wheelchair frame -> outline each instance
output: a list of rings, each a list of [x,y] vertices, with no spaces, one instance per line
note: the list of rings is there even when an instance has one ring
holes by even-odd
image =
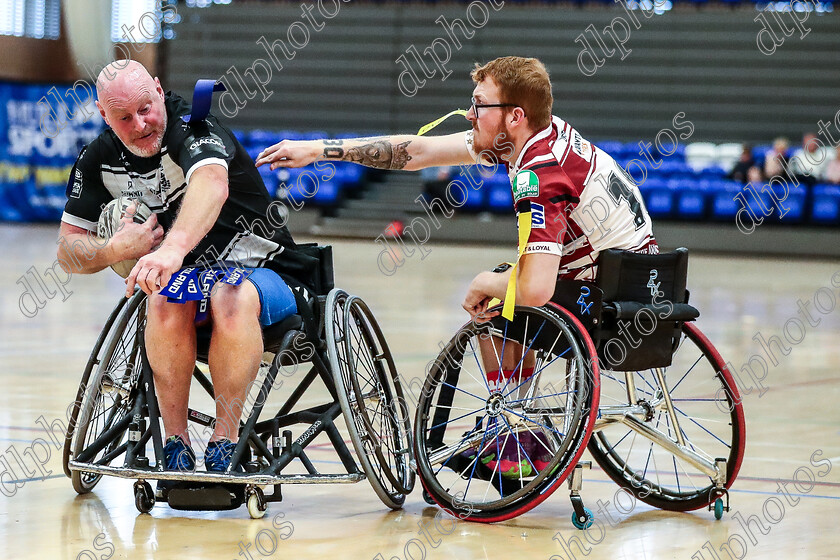
[[[512,322],[498,316],[485,323],[466,323],[443,350],[426,380],[414,421],[415,454],[425,499],[471,521],[498,522],[525,513],[546,498],[568,478],[574,525],[582,530],[593,523],[592,511],[584,507],[580,494],[583,468],[591,468],[591,462],[578,462],[585,447],[610,478],[644,502],[667,510],[686,511],[708,506],[719,520],[729,508],[728,490],[737,475],[744,453],[745,422],[738,389],[720,354],[692,322],[700,313],[686,303],[687,250],[681,249],[666,255],[632,255],[622,262],[622,254],[603,255],[602,269],[611,281],[569,283],[576,290],[559,305],[556,297],[543,308],[517,307]],[[620,318],[626,318],[629,310],[651,312],[660,285],[652,280],[664,272],[673,303],[653,339],[670,351],[637,355],[629,351],[618,361],[604,358],[605,342]],[[507,340],[524,349],[509,380],[492,386],[482,370],[481,338],[493,340],[496,363],[501,370]],[[512,435],[519,479],[504,479],[498,465]],[[532,442],[536,438],[554,456],[541,471],[533,458],[544,450]],[[524,377],[526,354],[535,360],[532,377],[518,384],[517,370]],[[711,414],[727,428],[718,435],[702,424]],[[672,461],[675,475],[657,465],[655,450]],[[609,439],[618,425],[628,430],[622,438]],[[630,292],[615,287],[624,274]],[[638,276],[640,272],[652,278],[640,288]],[[674,377],[670,372],[684,365],[689,370]],[[637,435],[643,438],[643,450],[634,449]],[[708,485],[698,489],[696,481],[706,477]],[[606,362],[615,369],[601,369]],[[524,439],[531,438],[530,452]],[[497,417],[506,425],[498,428]]]
[[[204,510],[234,509],[246,502],[251,518],[263,517],[269,502],[282,500],[281,484],[354,483],[368,478],[380,499],[390,508],[400,508],[413,487],[414,474],[409,467],[411,447],[409,419],[393,401],[403,397],[389,349],[370,310],[359,298],[333,288],[327,296],[318,296],[312,302],[319,312],[318,337],[314,337],[299,315],[265,329],[266,350],[275,354],[247,420],[240,422],[240,436],[227,473],[164,471],[163,437],[152,372],[146,358],[143,337],[145,295],[138,290],[130,299],[122,299],[113,311],[94,348],[82,378],[65,441],[64,468],[79,493],[89,492],[103,475],[134,479],[135,504],[140,512],[149,512],[156,502],[147,480],[165,480],[180,483],[168,491],[167,502],[175,509]],[[310,362],[311,366],[275,415],[259,420],[281,367],[288,365],[291,356],[294,364]],[[340,459],[345,473],[320,473],[304,450],[320,433],[325,433]],[[316,378],[320,378],[330,394],[330,402],[293,411]],[[334,423],[343,414],[361,467],[357,464]],[[213,429],[215,418],[190,408],[187,420]],[[130,346],[117,376],[110,368],[115,349]],[[213,399],[212,383],[196,365],[192,376]],[[101,423],[95,407],[111,395],[114,405]],[[307,473],[281,474],[297,458]],[[299,423],[308,427],[294,441],[288,427]],[[125,330],[134,322],[137,330],[125,345]],[[91,422],[102,429],[86,442]],[[145,453],[150,439],[153,448],[154,464]],[[299,341],[308,344],[309,355],[301,355]],[[356,366],[362,360],[371,370],[361,373]],[[122,466],[110,466],[111,461],[124,456]],[[364,360],[335,358],[339,355],[355,357],[365,355]],[[260,486],[273,486],[273,494],[266,495]],[[383,441],[391,444],[382,452]]]

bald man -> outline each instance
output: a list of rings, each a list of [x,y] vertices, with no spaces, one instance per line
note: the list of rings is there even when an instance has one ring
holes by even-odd
[[[159,293],[184,266],[224,270],[236,266],[246,267],[247,280],[237,285],[219,280],[212,289],[207,320],[212,324],[209,365],[216,395],[217,424],[205,454],[205,467],[213,471],[227,471],[237,435],[246,389],[256,376],[263,351],[261,327],[280,321],[296,311],[295,298],[281,274],[307,285],[313,258],[300,254],[286,227],[249,230],[257,219],[265,223],[272,200],[250,158],[232,134],[211,115],[201,121],[184,122],[181,117],[190,113],[191,106],[175,93],[164,92],[157,78],[153,78],[140,63],[120,61],[105,67],[97,79],[98,109],[109,127],[83,149],[71,173],[60,231],[59,261],[68,272],[93,273],[125,259],[139,259],[127,279],[127,297],[137,284],[148,296],[145,342],[166,434],[165,456],[167,470],[194,470],[196,461],[187,430],[187,411],[190,382],[196,357],[196,315],[207,302],[176,303]],[[102,206],[120,195],[142,200],[154,213],[143,225],[125,216],[118,231],[107,241],[93,238]]]

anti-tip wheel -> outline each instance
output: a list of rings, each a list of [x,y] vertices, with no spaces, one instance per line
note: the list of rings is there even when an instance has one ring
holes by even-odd
[[[252,519],[259,519],[265,516],[267,505],[262,490],[259,488],[255,488],[248,493],[247,502],[247,507],[249,514]]]
[[[428,504],[431,505],[437,505],[433,498],[432,498],[428,492],[424,489],[422,493],[423,500]]]
[[[578,516],[576,512],[573,512],[571,518],[573,525],[578,529],[583,530],[587,529],[592,526],[594,517],[592,511],[588,508],[583,508],[586,516],[583,520]]]
[[[724,506],[722,498],[717,498],[714,503],[714,516],[716,520],[722,519],[724,511]]]
[[[134,484],[135,506],[140,513],[149,513],[155,505],[155,496],[149,483],[145,481],[139,481]]]

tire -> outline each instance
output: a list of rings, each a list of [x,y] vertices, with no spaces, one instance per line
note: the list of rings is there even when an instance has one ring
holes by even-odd
[[[77,457],[111,426],[121,420],[131,411],[136,396],[137,382],[141,370],[139,341],[137,335],[145,321],[145,294],[138,290],[120,311],[109,331],[104,343],[104,349],[90,373],[89,381],[85,387],[71,442],[72,456]],[[71,470],[71,480],[76,493],[83,494],[91,492],[103,475]],[[101,460],[110,452],[119,447],[126,435],[126,430],[115,436],[90,462],[106,465],[110,462]]]
[[[112,311],[99,335],[91,353],[81,378],[70,416],[63,447],[62,462],[63,469],[68,478],[72,477],[69,467],[69,461],[72,450],[72,441],[85,392],[90,376],[92,369],[101,361],[100,352],[114,322],[117,318],[125,305],[130,299],[122,297]]]
[[[409,413],[395,365],[383,333],[366,303],[358,297],[351,296],[345,304],[345,333],[349,333],[345,340],[347,354],[365,357],[350,362],[351,374],[350,378],[353,389],[354,404],[364,403],[364,406],[354,406],[368,436],[365,449],[374,451],[380,472],[386,477],[390,489],[388,493],[408,495],[413,489],[416,475],[409,465],[412,457],[411,430]]]
[[[485,323],[467,323],[455,335],[431,367],[419,399],[414,428],[415,451],[419,475],[425,490],[438,505],[459,518],[482,522],[502,521],[520,515],[542,502],[565,480],[577,463],[591,434],[598,408],[598,369],[594,344],[578,320],[563,308],[550,304],[543,308],[516,307],[513,322],[498,316]],[[496,383],[488,381],[486,370],[503,363],[505,350],[520,355],[512,343],[521,344],[534,360],[532,376],[523,381],[514,378]],[[514,479],[502,477],[497,463],[492,469],[482,458],[499,455],[506,445],[513,449],[523,465]],[[536,439],[541,434],[541,445],[530,443],[549,460],[539,472],[523,442]],[[483,365],[478,345],[481,340],[494,340],[490,366]],[[525,357],[519,359],[516,370],[526,367]]]
[[[714,463],[716,458],[726,458],[727,466],[725,488],[729,488],[737,476],[743,459],[745,443],[745,423],[743,409],[737,387],[721,356],[699,329],[692,323],[683,323],[682,336],[670,367],[665,368],[665,378],[677,415],[678,422],[687,447]],[[710,477],[622,424],[615,422],[594,433],[588,447],[596,461],[611,479],[634,494],[637,499],[657,508],[673,511],[688,511],[706,507],[719,496]],[[628,404],[623,372],[601,371],[601,404]],[[652,370],[633,373],[639,398],[656,402],[661,398],[661,388]],[[664,433],[673,441],[675,432],[663,402],[649,412],[646,424]]]
[[[363,419],[361,408],[367,408],[367,403],[361,388],[369,386],[368,379],[361,383],[355,378],[358,374],[353,357],[365,354],[369,356],[378,341],[382,343],[387,358],[389,370],[395,373],[392,360],[383,339],[376,341],[373,335],[372,323],[361,312],[363,302],[341,290],[333,289],[327,297],[325,315],[325,328],[329,359],[338,398],[352,442],[362,469],[375,492],[386,506],[393,509],[401,509],[406,497],[406,487],[413,486],[413,474],[408,469],[408,465],[397,464],[397,471],[391,473],[387,461],[381,460],[382,450],[377,449],[381,440],[375,428],[370,430],[372,421]],[[401,433],[398,423],[387,422],[393,434]],[[377,375],[377,385],[384,389],[381,376]],[[385,375],[380,365],[377,371]],[[410,431],[404,431],[406,441]],[[358,405],[361,401],[366,403],[364,407]],[[392,483],[395,478],[398,484]]]

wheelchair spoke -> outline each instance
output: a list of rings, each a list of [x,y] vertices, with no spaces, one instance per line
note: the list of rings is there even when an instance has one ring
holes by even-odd
[[[566,391],[564,392],[548,394],[540,394],[536,397],[540,399],[557,396],[573,394],[577,394],[577,391]],[[526,401],[535,400],[534,396],[528,398],[513,400],[506,400],[507,404],[517,403]]]
[[[433,430],[446,425],[452,422],[459,420],[476,413],[485,407],[481,407],[479,408],[457,417],[446,421],[439,424],[431,427],[430,430]]]
[[[523,454],[526,460],[535,473],[537,469],[527,452],[523,449],[517,433],[514,437],[517,448],[517,464],[520,465],[519,472],[519,481],[522,482],[522,477],[521,460]],[[507,427],[511,434],[515,434],[514,430],[503,416],[500,416]],[[501,460],[501,456],[497,459]]]
[[[565,437],[565,434],[559,431],[554,428],[544,424],[542,424],[530,418],[524,416],[515,412],[509,410],[508,412],[526,421],[551,431],[557,434],[561,437]]]
[[[470,338],[468,342],[470,347],[477,366],[479,371],[479,377],[481,377],[485,386],[488,390],[488,394],[493,391],[490,388],[486,373],[482,371],[482,367],[479,360],[478,353],[474,348],[472,338]],[[470,372],[466,370],[462,366],[462,371],[466,371],[471,378],[478,383],[478,379],[475,378]],[[496,352],[495,348],[495,344],[491,344],[494,350],[494,354]]]
[[[675,392],[684,379],[691,373],[704,356],[701,354],[690,368],[686,372],[678,382],[672,387],[670,389],[671,392]]]
[[[720,438],[698,422],[692,417],[687,414],[678,408],[674,407],[675,411],[679,412],[681,414],[686,417],[693,423],[728,448],[731,448],[731,445],[727,443]],[[712,420],[704,419],[708,422],[712,422]]]
[[[486,399],[477,396],[465,390],[450,384],[446,382],[441,382],[440,384],[451,388],[471,396],[483,402],[486,402]]]
[[[530,344],[528,350],[522,350],[521,344],[515,343],[520,347],[521,355],[518,362],[512,371],[510,377],[506,377],[504,384],[500,390],[504,394],[510,381],[519,370],[530,348]],[[525,327],[523,335],[523,341],[528,340],[528,331],[530,316],[526,316],[525,321]],[[503,373],[504,369],[500,366],[500,375],[497,379],[497,383],[501,383],[501,377],[504,377]],[[521,370],[519,376],[521,379]]]

